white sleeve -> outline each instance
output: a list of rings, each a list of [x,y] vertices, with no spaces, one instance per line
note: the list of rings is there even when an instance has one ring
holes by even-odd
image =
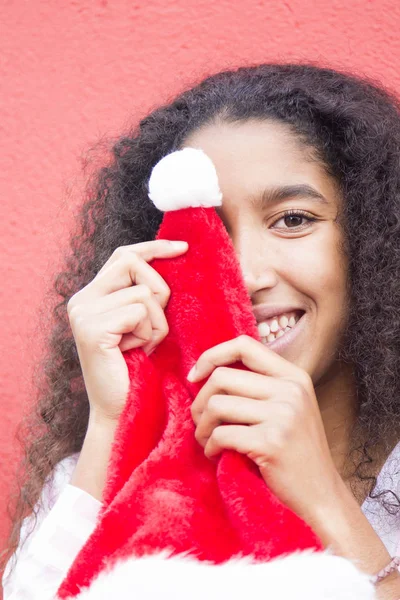
[[[102,503],[85,491],[70,484],[70,479],[79,455],[74,455],[63,460],[57,466],[51,479],[44,487],[39,504],[37,524],[32,516],[25,518],[21,530],[21,539],[17,550],[6,566],[3,578],[3,600],[52,600],[79,551],[95,528],[98,514]],[[10,574],[12,563],[15,567]]]

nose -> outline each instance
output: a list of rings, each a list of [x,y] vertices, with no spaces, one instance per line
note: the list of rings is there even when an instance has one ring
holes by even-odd
[[[232,240],[241,269],[245,285],[253,302],[254,296],[262,290],[266,290],[275,287],[278,282],[278,277],[276,268],[278,263],[276,255],[275,249],[271,247],[266,250],[264,238],[258,239],[257,232],[253,227],[242,227],[239,232],[239,228],[232,237]]]
[[[254,271],[245,271],[242,266],[242,271],[245,284],[249,294],[252,299],[257,292],[275,287],[277,284],[277,276],[273,269],[266,267],[260,272],[256,274]]]

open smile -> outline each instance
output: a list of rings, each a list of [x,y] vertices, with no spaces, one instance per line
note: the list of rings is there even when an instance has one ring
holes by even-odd
[[[257,326],[262,343],[263,343],[275,351],[279,351],[283,349],[291,343],[303,329],[305,311],[299,310],[295,310],[270,318],[258,323]]]

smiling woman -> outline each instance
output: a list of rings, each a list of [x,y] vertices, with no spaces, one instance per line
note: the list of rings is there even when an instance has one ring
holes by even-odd
[[[23,591],[31,598],[18,575],[29,563],[37,578],[57,587],[89,533],[101,500],[115,425],[124,405],[129,384],[121,351],[141,345],[148,353],[168,334],[163,311],[170,291],[148,264],[154,257],[176,256],[187,250],[153,241],[163,216],[147,198],[147,183],[154,165],[166,154],[182,148],[201,148],[214,163],[224,200],[216,209],[232,241],[253,307],[262,342],[237,339],[200,356],[193,377],[211,376],[192,406],[197,439],[210,459],[227,447],[252,456],[269,486],[343,555],[359,560],[367,573],[380,570],[400,545],[398,459],[400,432],[400,286],[400,108],[396,97],[367,81],[311,65],[261,65],[215,74],[153,112],[112,145],[112,160],[91,180],[91,197],[83,206],[65,270],[56,277],[55,290],[62,300],[54,311],[54,327],[43,366],[37,408],[23,431],[27,436],[25,485],[20,488],[7,557],[17,548],[23,521],[22,537],[33,528],[32,540],[42,532],[41,556],[29,554],[29,534],[25,554],[19,545],[17,566],[5,592]],[[42,541],[59,537],[57,547],[69,547],[59,524],[59,506],[72,506],[87,502],[76,520],[87,525],[74,529],[74,542],[55,570],[46,563],[52,544]],[[393,574],[381,583],[381,599],[399,598],[399,582]],[[329,520],[317,513],[325,490],[333,493]],[[265,448],[266,423],[274,422],[274,451]],[[68,462],[67,473],[48,503],[49,487]],[[244,374],[228,367],[239,356],[252,372]],[[33,517],[22,520],[33,509],[41,514],[36,529]]]
[[[223,197],[222,206],[216,208],[224,223],[235,247],[258,320],[268,324],[271,347],[311,375],[315,384],[330,380],[329,386],[325,386],[321,406],[338,405],[338,398],[330,390],[330,386],[339,386],[350,377],[350,373],[337,358],[339,341],[346,327],[347,299],[347,259],[342,249],[344,233],[338,222],[343,206],[338,184],[317,152],[295,133],[292,126],[269,119],[261,120],[250,119],[234,123],[223,121],[203,126],[186,138],[183,145],[202,148],[215,164]],[[342,396],[340,401],[347,411],[337,410],[337,417],[347,424],[355,403],[353,386],[346,385],[354,399]],[[295,320],[292,333],[283,335],[290,318]],[[338,423],[331,423],[329,428],[336,429]],[[261,307],[270,312],[262,315]],[[279,326],[282,318],[285,327]],[[343,437],[348,434],[341,428]]]

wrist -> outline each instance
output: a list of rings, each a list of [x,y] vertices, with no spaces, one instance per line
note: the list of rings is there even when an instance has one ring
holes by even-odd
[[[88,423],[88,431],[95,429],[105,430],[109,430],[114,432],[118,424],[119,417],[112,417],[103,413],[103,412],[95,409],[91,409],[90,411]]]
[[[325,546],[329,546],[339,555],[345,556],[348,542],[353,536],[355,527],[359,533],[365,528],[372,529],[355,498],[338,474],[333,481],[329,496],[329,500],[322,505],[318,506],[315,512],[315,526],[317,532]]]
[[[391,558],[384,544],[362,511],[356,499],[338,474],[339,479],[335,480],[330,497],[330,501],[316,510],[314,528],[325,547],[329,547],[335,554],[354,561],[359,569],[371,575],[375,575],[378,571],[387,565]],[[396,579],[396,574],[391,578]]]
[[[101,502],[103,501],[103,492],[107,477],[107,471],[110,460],[117,425],[118,421],[107,417],[101,413],[91,411],[85,437],[77,464],[71,478],[71,484],[82,489],[90,494]]]
[[[341,477],[338,472],[334,472],[328,487],[329,491],[324,497],[324,501],[317,506],[315,513],[319,525],[329,527],[330,522],[343,522],[343,524],[352,519],[349,519],[350,515],[354,516],[354,510],[358,515],[361,511],[360,507],[356,499]]]
[[[355,499],[344,483],[338,472],[334,470],[331,475],[324,483],[321,487],[321,493],[309,499],[307,512],[302,515],[318,535],[325,546],[330,544],[333,536],[338,529],[345,528],[349,509],[360,509]]]

